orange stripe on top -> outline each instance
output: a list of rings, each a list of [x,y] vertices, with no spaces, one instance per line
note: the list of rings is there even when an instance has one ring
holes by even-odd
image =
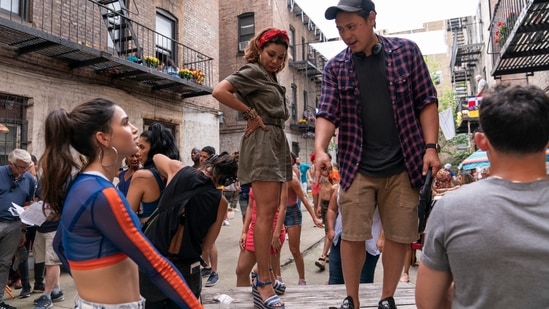
[[[82,261],[68,261],[70,268],[76,270],[91,270],[112,265],[116,264],[128,258],[127,254],[121,253],[92,260]]]
[[[176,275],[171,266],[144,237],[133,223],[130,214],[121,206],[125,203],[120,199],[119,193],[115,188],[111,187],[103,190],[103,192],[113,213],[123,232],[129,239],[133,239],[134,243],[151,263],[159,272],[160,276],[170,284],[190,308],[203,308],[202,304],[198,301],[194,294],[182,280]]]

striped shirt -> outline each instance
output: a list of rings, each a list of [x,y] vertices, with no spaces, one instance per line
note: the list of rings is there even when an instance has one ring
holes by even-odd
[[[411,183],[415,187],[420,187],[423,183],[422,169],[425,144],[419,116],[422,110],[427,104],[438,103],[436,90],[431,80],[429,72],[418,46],[410,40],[399,38],[390,38],[378,36],[383,46],[388,88],[406,167]],[[340,165],[341,185],[343,190],[348,189],[357,173],[362,153],[363,138],[360,94],[358,82],[358,78],[352,58],[352,51],[347,48],[330,60],[325,67],[323,76],[321,94],[317,117],[322,117],[333,123],[339,129],[338,136],[338,161]]]

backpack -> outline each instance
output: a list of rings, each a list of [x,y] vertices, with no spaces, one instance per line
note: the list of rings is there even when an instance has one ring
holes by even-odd
[[[162,203],[161,199],[159,206],[142,226],[142,230],[145,235],[162,255],[167,256],[169,245],[173,236],[176,232],[181,222],[181,214],[183,214],[186,205],[193,196],[209,189],[209,185],[202,185],[184,193],[166,203]]]

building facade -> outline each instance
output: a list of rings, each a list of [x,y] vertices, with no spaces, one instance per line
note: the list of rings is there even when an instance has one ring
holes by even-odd
[[[488,82],[489,87],[498,84],[510,84],[535,85],[549,93],[549,0],[500,0],[494,1],[480,0],[478,4],[475,16],[464,17],[448,20],[448,30],[452,35],[453,39],[451,44],[452,56],[450,67],[457,104],[456,112],[457,118],[457,131],[461,133],[467,132],[472,134],[478,127],[478,111],[468,108],[476,93],[476,83],[475,76],[479,75]]]
[[[219,78],[218,58],[219,42],[218,16],[219,8],[218,0],[188,1],[162,0],[45,0],[41,1],[23,0],[1,1],[0,14],[0,115],[0,123],[9,129],[0,134],[0,164],[6,163],[8,153],[15,148],[23,148],[39,157],[44,149],[43,120],[50,111],[59,108],[69,111],[78,104],[100,96],[113,101],[126,110],[132,123],[142,131],[152,122],[161,122],[173,131],[184,161],[191,164],[190,151],[194,146],[219,145],[218,102],[211,97],[212,87]]]

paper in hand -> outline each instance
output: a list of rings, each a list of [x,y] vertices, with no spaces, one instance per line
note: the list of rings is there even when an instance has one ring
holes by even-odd
[[[38,201],[28,206],[26,210],[22,207],[14,203],[11,204],[14,205],[10,208],[10,212],[15,216],[19,216],[21,220],[24,224],[32,226],[32,225],[41,226],[45,222],[47,218],[43,210],[43,201]],[[49,212],[47,209],[45,213]],[[17,214],[12,213],[16,212]]]

